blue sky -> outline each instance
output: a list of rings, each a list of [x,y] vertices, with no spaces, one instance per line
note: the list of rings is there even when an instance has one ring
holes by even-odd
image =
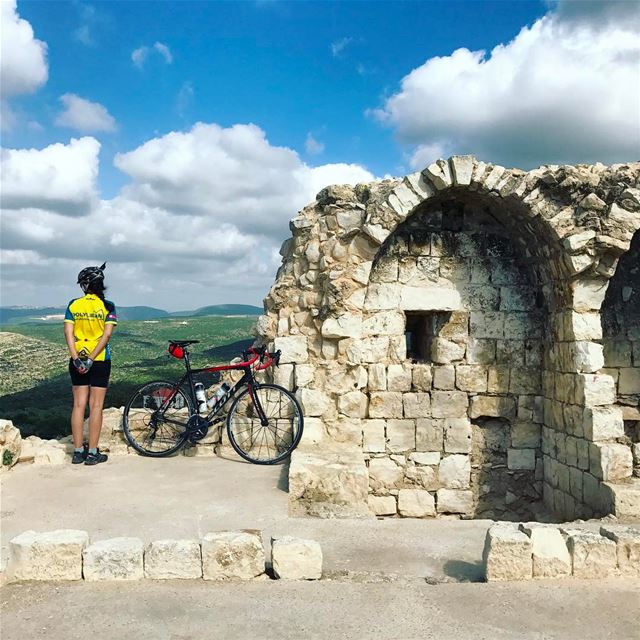
[[[353,182],[409,173],[451,153],[473,153],[486,160],[526,168],[557,162],[626,161],[636,159],[640,139],[638,4],[633,2],[522,1],[372,2],[19,2],[3,1],[2,145],[3,149],[3,304],[51,304],[66,301],[70,278],[85,265],[111,260],[113,296],[124,303],[183,308],[207,303],[240,302],[259,304],[275,275],[278,247],[287,234],[287,221],[327,182]],[[162,260],[131,236],[136,227],[161,249]],[[211,268],[226,282],[201,296]],[[167,230],[178,225],[186,235],[167,241]],[[46,287],[38,285],[41,273],[54,274]],[[202,243],[190,260],[194,239]],[[149,275],[164,273],[161,283]],[[253,255],[247,267],[247,246]]]

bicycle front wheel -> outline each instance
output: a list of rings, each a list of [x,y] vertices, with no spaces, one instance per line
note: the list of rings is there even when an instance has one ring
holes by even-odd
[[[189,419],[194,413],[191,400],[187,394],[173,383],[158,381],[146,384],[134,394],[124,409],[123,422],[124,435],[131,446],[142,455],[153,457],[166,457],[177,451],[185,442],[185,433]]]
[[[236,452],[247,461],[258,464],[275,464],[287,458],[299,443],[303,430],[303,415],[299,403],[291,393],[282,387],[272,384],[256,384],[251,388],[246,388],[234,401],[227,416],[227,432],[231,443]]]

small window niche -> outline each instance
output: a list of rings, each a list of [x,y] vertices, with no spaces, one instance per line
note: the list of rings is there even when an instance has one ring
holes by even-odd
[[[407,357],[410,361],[430,363],[431,361],[432,343],[434,338],[438,336],[440,331],[447,323],[451,315],[451,311],[405,311],[405,334]]]

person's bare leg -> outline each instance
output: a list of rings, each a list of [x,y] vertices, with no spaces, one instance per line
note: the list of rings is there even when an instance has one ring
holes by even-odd
[[[71,426],[74,446],[77,450],[83,446],[83,430],[85,410],[89,399],[89,386],[72,386],[73,396],[73,406],[71,416]]]
[[[89,399],[90,414],[89,417],[89,449],[97,448],[101,431],[103,414],[102,412],[107,388],[97,387],[91,387]]]

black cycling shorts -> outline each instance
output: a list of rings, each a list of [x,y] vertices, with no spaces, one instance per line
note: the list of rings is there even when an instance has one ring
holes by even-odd
[[[94,361],[89,371],[84,374],[79,373],[73,364],[73,362],[70,358],[69,365],[69,372],[73,386],[89,386],[107,388],[108,386],[111,368],[111,360],[99,361]]]

